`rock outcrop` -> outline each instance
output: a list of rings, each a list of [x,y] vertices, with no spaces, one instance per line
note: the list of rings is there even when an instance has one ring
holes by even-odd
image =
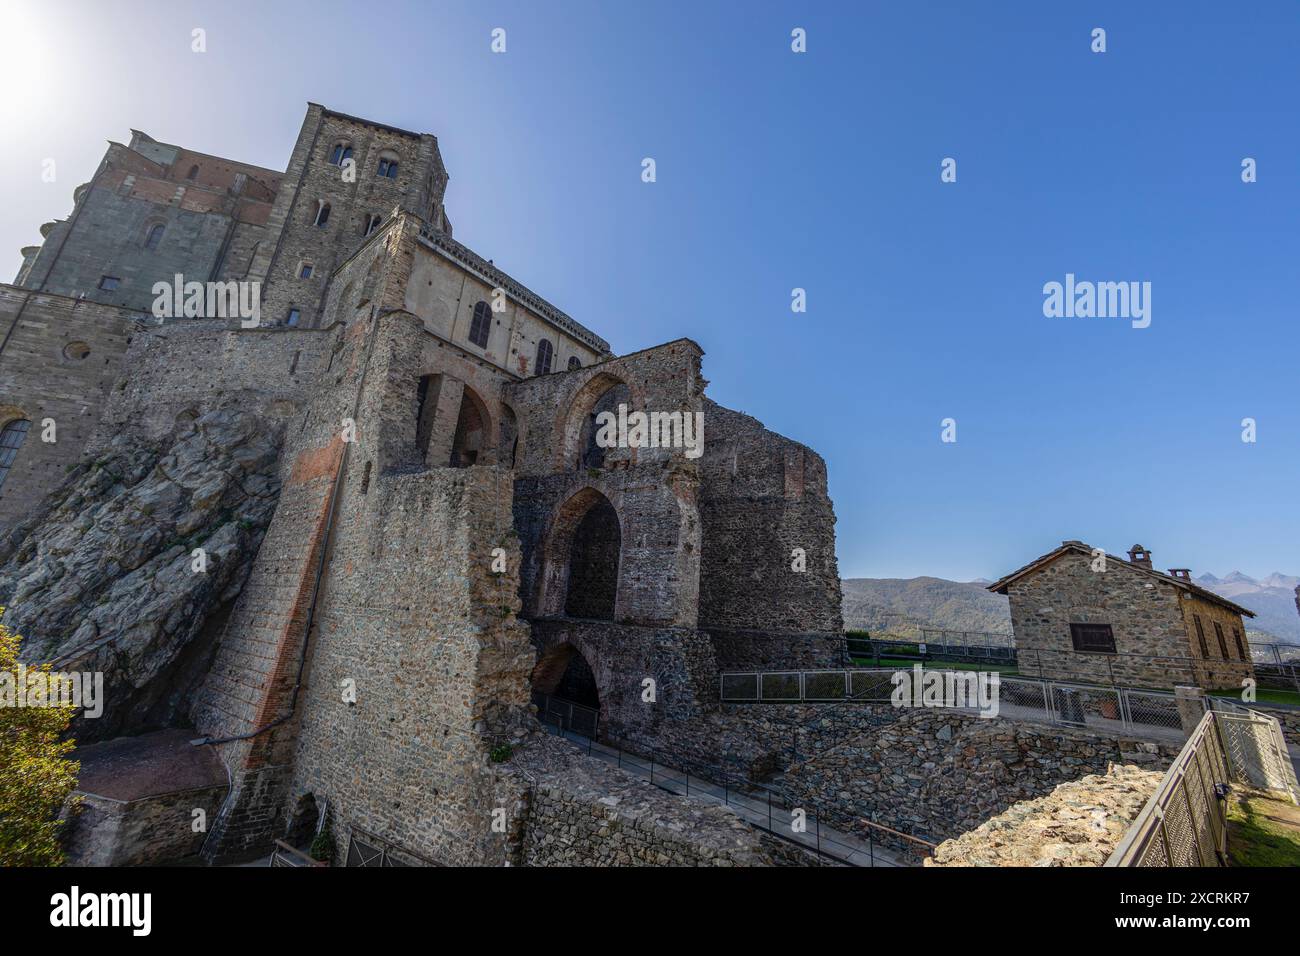
[[[82,742],[184,722],[191,688],[205,670],[225,613],[245,580],[278,498],[278,437],[259,416],[225,408],[179,424],[171,436],[153,442],[125,433],[114,438],[95,459],[82,460],[28,522],[16,529],[0,549],[0,602],[6,606],[4,621],[24,636],[23,657],[29,661],[51,661],[58,670],[103,672],[106,703],[101,718],[76,720],[74,734]],[[195,570],[199,559],[206,561],[206,570]]]
[[[1017,804],[969,832],[940,844],[926,866],[1100,866],[1105,862],[1156,789],[1163,775],[1131,765],[1111,765],[1105,774],[1094,774],[1059,786],[1046,796]]]

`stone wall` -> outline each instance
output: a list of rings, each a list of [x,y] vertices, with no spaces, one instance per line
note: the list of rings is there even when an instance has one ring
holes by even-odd
[[[700,511],[702,542],[699,623],[715,635],[724,670],[769,667],[781,660],[781,642],[762,639],[775,633],[792,635],[783,667],[841,665],[843,648],[840,586],[835,551],[833,507],[828,495],[825,462],[809,448],[768,430],[752,418],[705,400],[704,414],[707,439],[701,470]],[[805,571],[794,570],[798,548]]]
[[[1162,773],[1124,765],[1111,765],[1104,774],[1093,774],[1062,784],[1044,796],[1017,804],[969,832],[940,844],[925,866],[1103,866],[1160,783]]]
[[[31,292],[0,284],[0,428],[17,418],[31,421],[30,429],[0,487],[0,532],[10,528],[33,512],[42,497],[59,484],[81,457],[97,425],[112,386],[121,372],[127,347],[140,315],[131,311],[61,296]],[[45,419],[55,421],[54,442],[42,441]]]
[[[957,836],[1020,801],[1041,796],[1059,784],[1089,773],[1104,773],[1110,762],[1134,763],[1150,769],[1164,769],[1177,753],[1178,747],[1131,739],[1115,738],[995,718],[990,720],[941,710],[909,710],[878,729],[823,752],[787,770],[782,783],[791,803],[815,808],[825,822],[848,831],[863,830],[859,822],[864,817],[908,834],[936,841]]]
[[[152,796],[129,802],[117,801],[92,794],[77,793],[80,804],[69,817],[67,830],[62,836],[67,852],[66,861],[69,865],[106,867],[167,865],[197,858],[207,832],[194,830],[194,810],[202,810],[207,820],[215,819],[228,789],[223,785]]]
[[[530,789],[526,822],[523,830],[521,863],[532,866],[773,866],[773,856],[756,831],[727,809],[671,794],[600,761],[581,756],[568,747],[568,757],[551,748],[539,770],[527,771],[527,756],[520,758],[519,774],[527,774]],[[559,749],[564,744],[548,741],[542,746]]]

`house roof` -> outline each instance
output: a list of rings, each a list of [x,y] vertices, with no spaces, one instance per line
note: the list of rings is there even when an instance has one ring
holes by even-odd
[[[1236,613],[1252,618],[1256,616],[1254,612],[1190,581],[1133,563],[1116,555],[1106,554],[1107,561],[1162,581],[1194,595],[1208,602],[1222,606]],[[987,590],[997,593],[1006,594],[1010,584],[1039,570],[1068,553],[1074,552],[1090,557],[1096,549],[1080,541],[1066,541],[1059,547],[987,586]]]

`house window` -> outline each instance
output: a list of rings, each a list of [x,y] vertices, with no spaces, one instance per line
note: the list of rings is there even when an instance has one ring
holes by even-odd
[[[100,280],[98,286],[99,290],[110,291],[116,290],[119,287],[121,279],[118,277],[103,275]]]
[[[574,370],[582,368],[581,362],[577,356],[572,356],[568,359],[567,370]]]
[[[293,327],[298,325],[300,320],[300,310],[297,308],[289,308],[285,322],[286,326]]]
[[[333,165],[340,166],[353,155],[353,150],[351,146],[341,142],[334,145],[329,161]]]
[[[381,157],[378,166],[377,175],[384,178],[395,179],[397,175],[398,163],[397,159],[392,159],[385,157]]]
[[[489,339],[491,323],[491,309],[487,302],[480,300],[475,305],[473,311],[473,317],[469,334],[469,338],[471,342],[481,348],[486,348]]]
[[[362,235],[365,237],[370,235],[379,227],[382,222],[382,217],[377,214],[371,214],[366,219]]]
[[[190,181],[196,180],[199,171],[199,167],[197,164],[191,166],[187,174],[186,179]]]
[[[313,271],[313,267],[312,263],[303,261],[300,265],[299,274],[299,278],[306,279],[311,278]]]
[[[314,224],[319,227],[323,227],[327,224],[330,214],[331,208],[329,203],[321,201],[318,205],[318,211],[316,215]]]
[[[30,426],[30,421],[25,419],[17,419],[7,423],[0,432],[0,488],[2,488],[15,457],[24,440]]]
[[[1111,625],[1105,624],[1077,623],[1070,623],[1070,629],[1074,650],[1081,652],[1096,653],[1116,653],[1116,647]]]
[[[162,224],[154,224],[149,228],[145,242],[145,247],[150,250],[157,250],[166,227]]]
[[[1202,621],[1198,615],[1194,615],[1194,623],[1196,628],[1200,651],[1202,658],[1209,658],[1209,653],[1208,647]]]
[[[1221,624],[1217,620],[1214,624],[1217,640],[1221,652],[1222,660],[1229,660],[1229,653],[1224,634]]]
[[[551,370],[553,354],[553,347],[549,340],[543,339],[538,342],[537,349],[535,367],[535,374],[541,375],[548,374]]]
[[[1234,639],[1238,655],[1240,660],[1245,661],[1248,659],[1239,628],[1234,627],[1233,630]]]

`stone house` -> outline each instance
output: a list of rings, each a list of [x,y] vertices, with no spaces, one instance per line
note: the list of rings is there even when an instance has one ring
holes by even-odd
[[[1236,688],[1254,673],[1243,620],[1254,613],[1192,582],[1189,569],[1154,570],[1150,551],[1136,544],[1124,560],[1076,540],[1066,540],[1059,547],[989,585],[988,590],[1008,596],[1020,674],[1058,680],[1162,688],[1188,684],[1208,689]]]

